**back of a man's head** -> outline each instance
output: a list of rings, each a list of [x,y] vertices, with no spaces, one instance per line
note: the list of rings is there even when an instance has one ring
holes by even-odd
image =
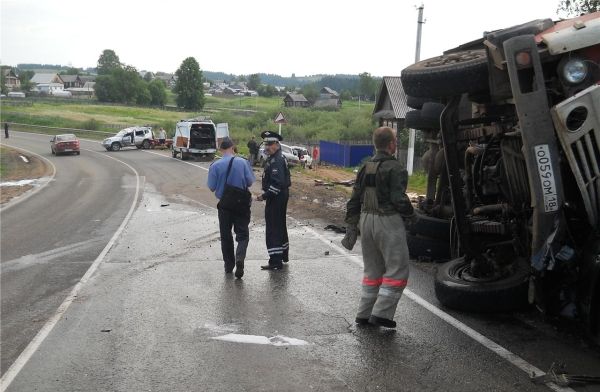
[[[373,142],[377,150],[385,150],[396,137],[395,133],[393,129],[389,127],[379,127],[374,131],[373,136]]]

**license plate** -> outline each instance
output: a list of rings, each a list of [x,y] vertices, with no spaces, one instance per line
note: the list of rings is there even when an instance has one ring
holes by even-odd
[[[544,212],[553,212],[558,210],[558,197],[550,152],[547,144],[534,146],[534,150],[536,161],[544,202]]]
[[[70,149],[64,149],[65,152],[71,152],[74,150]]]

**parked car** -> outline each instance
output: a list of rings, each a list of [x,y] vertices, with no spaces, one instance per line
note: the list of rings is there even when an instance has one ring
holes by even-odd
[[[107,151],[118,151],[122,148],[127,147],[132,147],[148,149],[151,147],[154,138],[151,127],[132,127],[126,128],[118,132],[115,136],[105,139],[102,144]]]
[[[8,92],[7,97],[12,98],[25,98],[26,96],[27,95],[23,92]]]
[[[297,157],[291,147],[285,144],[280,143],[282,154],[286,159],[289,167],[294,167],[292,166],[300,165],[300,160],[298,156]],[[267,154],[264,150],[264,142],[259,147],[259,165],[262,167],[265,163],[267,158]]]
[[[420,109],[406,114],[406,126],[427,131],[430,140],[428,194],[423,216],[447,218],[441,222],[423,221],[420,232],[431,238],[444,235],[452,259],[436,269],[435,294],[442,305],[459,310],[480,312],[509,311],[531,304],[551,317],[561,316],[581,321],[594,341],[600,345],[600,71],[600,12],[557,22],[543,19],[484,34],[483,39],[464,44],[437,57],[413,64],[402,71],[402,85],[407,95],[426,100]]]
[[[51,150],[52,154],[56,155],[65,154],[73,154],[80,155],[80,143],[77,137],[73,134],[63,134],[54,136],[50,141]]]
[[[304,167],[312,168],[312,164],[313,160],[310,154],[306,148],[299,146],[291,146],[292,149],[295,155],[299,158],[300,164],[303,168]]]

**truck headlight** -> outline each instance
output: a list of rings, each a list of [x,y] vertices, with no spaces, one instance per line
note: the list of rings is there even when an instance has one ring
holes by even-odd
[[[588,68],[586,63],[582,59],[576,58],[572,58],[564,64],[562,71],[562,75],[566,82],[570,84],[578,84],[584,81],[588,74]]]

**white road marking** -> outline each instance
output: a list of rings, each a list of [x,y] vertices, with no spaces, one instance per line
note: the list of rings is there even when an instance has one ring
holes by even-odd
[[[21,155],[20,154],[20,158],[26,163],[29,163],[29,161],[25,156]]]
[[[0,187],[3,186],[20,186],[31,185],[35,185],[40,181],[37,179],[22,179],[24,180],[12,181],[0,182]]]
[[[0,391],[3,392],[8,388],[15,378],[35,353],[45,339],[60,320],[76,297],[83,286],[93,275],[128,223],[135,209],[139,195],[140,183],[140,177],[137,171],[130,165],[113,157],[90,150],[86,150],[119,162],[131,169],[135,173],[136,179],[136,189],[132,204],[127,214],[121,224],[102,251],[94,261],[85,274],[73,288],[54,314],[45,324],[10,367],[4,374],[0,380]]]
[[[266,345],[271,345],[279,347],[285,346],[289,346],[308,345],[309,343],[303,340],[292,338],[287,337],[280,335],[269,337],[257,335],[251,335],[235,334],[230,334],[224,335],[222,336],[214,337],[211,339],[230,342],[237,343],[253,344]]]
[[[546,373],[533,365],[529,363],[522,358],[506,349],[463,323],[427,301],[407,288],[406,288],[403,293],[414,302],[421,306],[485,347],[513,365],[525,372],[530,377],[544,376]],[[345,255],[352,261],[362,268],[363,262],[360,257],[347,251],[346,249],[339,246],[312,228],[302,224],[293,218],[289,217],[301,226],[309,233],[339,253]],[[576,392],[572,389],[567,387],[561,387],[556,384],[548,381],[546,385],[552,390],[559,392]]]
[[[24,195],[20,197],[14,199],[8,202],[4,207],[0,208],[0,213],[5,211],[10,208],[11,208],[29,198],[40,191],[48,185],[54,178],[56,174],[56,167],[51,161],[44,157],[31,151],[27,150],[4,143],[0,143],[0,144],[38,157],[44,160],[49,164],[52,169],[52,173],[46,182],[42,183],[39,187],[35,187]]]

